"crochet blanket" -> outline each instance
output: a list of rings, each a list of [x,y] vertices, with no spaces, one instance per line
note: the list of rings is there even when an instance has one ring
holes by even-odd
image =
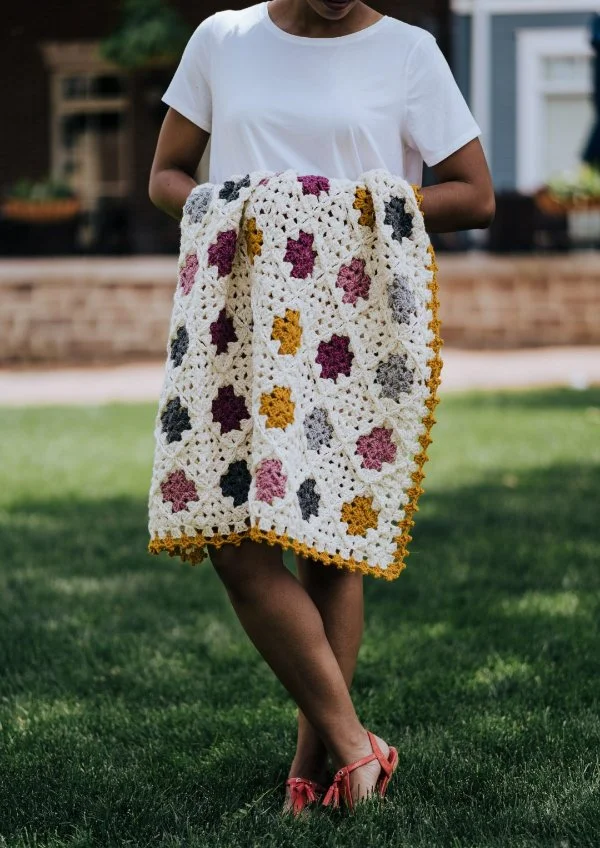
[[[287,171],[236,175],[221,184],[202,183],[191,191],[183,210],[177,287],[174,292],[164,379],[155,421],[155,453],[148,503],[149,553],[167,552],[195,565],[206,558],[206,545],[240,544],[245,537],[277,545],[322,562],[392,580],[403,570],[423,477],[441,367],[435,255],[424,225],[419,188],[382,169],[366,170],[356,181]]]

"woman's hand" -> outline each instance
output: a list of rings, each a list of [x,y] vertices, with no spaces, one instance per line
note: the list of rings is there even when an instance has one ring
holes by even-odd
[[[421,209],[423,214],[427,232],[447,232],[477,228],[488,228],[495,217],[495,196],[492,180],[479,138],[475,138],[431,168],[439,182],[434,185],[421,188],[422,200]]]
[[[210,136],[210,134],[170,107],[167,112],[160,131],[150,174],[148,189],[150,199],[155,206],[177,220],[181,219],[183,207],[190,192],[198,184],[194,177]]]

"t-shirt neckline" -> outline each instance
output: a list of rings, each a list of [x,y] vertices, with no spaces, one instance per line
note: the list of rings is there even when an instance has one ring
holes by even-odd
[[[389,22],[390,17],[385,15],[374,23],[358,31],[339,36],[325,37],[320,37],[300,36],[289,33],[277,26],[271,18],[268,12],[268,0],[263,0],[261,7],[261,18],[263,23],[272,33],[289,42],[293,43],[308,44],[312,45],[321,44],[329,45],[346,43],[358,40],[380,30],[383,26]]]

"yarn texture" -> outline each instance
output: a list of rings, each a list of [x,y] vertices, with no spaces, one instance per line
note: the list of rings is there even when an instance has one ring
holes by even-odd
[[[427,459],[442,364],[435,254],[424,225],[419,188],[381,168],[363,172],[357,180],[300,174],[292,169],[236,175],[221,184],[204,183],[194,188],[185,202],[180,228],[180,255],[167,344],[165,373],[154,426],[155,452],[148,502],[149,553],[166,552],[194,565],[207,558],[206,545],[240,544],[245,537],[268,542],[328,564],[392,580],[404,569]]]

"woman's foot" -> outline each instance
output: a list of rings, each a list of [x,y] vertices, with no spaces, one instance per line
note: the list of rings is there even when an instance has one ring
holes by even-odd
[[[306,758],[301,758],[297,755],[291,765],[288,777],[290,778],[301,777],[313,781],[325,789],[326,789],[329,783],[329,775],[326,756],[324,758],[307,760]],[[290,812],[293,805],[293,800],[292,793],[289,786],[286,786],[286,790],[285,799],[283,807],[283,812]]]
[[[326,786],[301,777],[293,777],[286,780],[286,794],[282,810],[282,814],[288,814],[301,815],[320,804],[327,790]]]
[[[354,804],[373,795],[377,781],[382,773],[382,768],[377,758],[352,770],[349,775],[352,798]],[[348,759],[344,762],[334,762],[335,768],[340,768],[373,753],[373,749],[365,729],[363,740],[350,754]],[[390,747],[381,737],[373,734],[382,754],[387,758],[389,757]]]

